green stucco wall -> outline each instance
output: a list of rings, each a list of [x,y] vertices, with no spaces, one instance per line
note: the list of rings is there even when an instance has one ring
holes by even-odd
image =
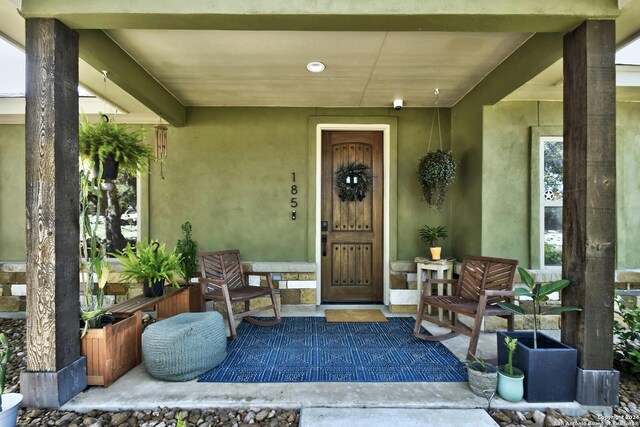
[[[26,230],[25,221],[25,131],[24,125],[1,125],[0,130],[0,261],[25,261]]]
[[[416,172],[419,157],[426,152],[434,109],[404,109],[400,111],[384,108],[370,109],[260,108],[193,108],[188,110],[187,127],[170,129],[168,156],[163,166],[165,179],[160,178],[159,164],[152,164],[149,180],[149,235],[173,244],[180,236],[180,224],[188,219],[192,223],[194,236],[203,251],[239,247],[245,259],[265,261],[313,261],[315,257],[314,245],[315,215],[315,148],[313,138],[316,123],[391,123],[392,168],[391,195],[391,259],[411,259],[427,251],[417,237],[417,229],[424,224],[441,225],[451,229],[450,204],[440,213],[431,210],[421,201]],[[291,221],[290,195],[292,172],[296,172],[297,198],[297,221]],[[443,146],[450,147],[449,110],[441,110]],[[448,253],[450,245],[445,240],[444,251]]]
[[[532,208],[531,201],[531,140],[532,130],[543,135],[561,134],[563,112],[561,102],[502,102],[484,108],[482,186],[482,254],[516,258],[525,266],[532,266],[531,247]],[[637,119],[640,115],[640,103],[617,103],[617,116],[617,269],[638,268],[640,263],[640,217],[637,213],[640,208],[640,185],[637,179],[637,166],[640,162],[640,124]]]

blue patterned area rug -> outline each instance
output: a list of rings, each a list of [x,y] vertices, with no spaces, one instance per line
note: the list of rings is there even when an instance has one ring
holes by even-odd
[[[412,334],[415,319],[407,317],[390,317],[388,323],[327,323],[324,317],[284,317],[281,324],[270,327],[261,327],[243,321],[239,326],[237,338],[228,345],[228,355],[222,364],[201,376],[198,382],[251,383],[307,382],[453,382],[468,381],[464,365],[441,343],[418,340]]]

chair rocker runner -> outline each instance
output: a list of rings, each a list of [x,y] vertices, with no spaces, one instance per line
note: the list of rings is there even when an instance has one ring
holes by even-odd
[[[280,314],[275,301],[272,278],[270,273],[253,272],[243,273],[239,250],[227,250],[226,251],[208,252],[199,253],[199,261],[201,272],[201,277],[200,281],[204,300],[223,301],[226,307],[231,335],[231,339],[235,339],[236,335],[235,320],[244,318],[251,323],[262,326],[271,326],[280,323]],[[248,275],[266,276],[268,287],[248,286]],[[250,300],[267,296],[271,297],[271,305],[250,310]],[[260,321],[250,317],[264,310],[273,310],[275,319],[271,321]],[[237,313],[233,312],[233,303],[245,302],[245,311]]]
[[[457,280],[427,279],[424,284],[419,304],[413,335],[421,339],[432,341],[440,341],[452,338],[460,333],[471,337],[466,358],[471,360],[476,351],[481,327],[484,316],[499,316],[507,319],[507,330],[513,330],[513,313],[498,307],[497,302],[510,300],[514,294],[512,290],[517,260],[475,256],[465,257],[463,262],[461,272]],[[452,332],[436,336],[425,335],[420,333],[422,319],[448,329]],[[427,305],[449,311],[452,315],[451,322],[440,321],[437,316],[426,316],[424,312]],[[430,296],[431,286],[438,283],[453,284],[452,295],[436,296]],[[473,318],[473,326],[470,328],[459,322],[456,316],[460,314]]]

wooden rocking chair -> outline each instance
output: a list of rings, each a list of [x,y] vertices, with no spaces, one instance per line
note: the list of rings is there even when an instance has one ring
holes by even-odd
[[[507,330],[513,330],[513,313],[498,307],[497,302],[510,300],[514,294],[512,290],[517,260],[472,256],[464,259],[460,275],[457,280],[426,279],[420,300],[413,335],[419,338],[431,341],[440,341],[452,338],[461,333],[471,337],[467,353],[467,359],[471,359],[476,352],[483,316],[499,316],[507,319]],[[443,327],[451,329],[450,333],[437,336],[424,335],[420,333],[422,319]],[[452,315],[451,322],[440,321],[437,316],[425,316],[424,312],[427,305],[448,310]],[[451,296],[430,296],[432,285],[437,283],[454,284]],[[458,322],[457,317],[460,313],[474,319],[472,329]]]
[[[262,326],[271,326],[280,323],[280,314],[275,301],[272,278],[270,273],[253,272],[247,273],[243,272],[239,250],[233,250],[199,253],[199,260],[201,272],[201,277],[200,281],[204,300],[225,301],[232,340],[236,337],[235,319],[245,319],[251,323]],[[268,287],[248,286],[248,275],[266,276]],[[267,296],[271,297],[271,305],[250,310],[250,300]],[[274,321],[259,321],[250,316],[265,310],[273,310],[275,317]],[[245,311],[237,313],[233,312],[233,303],[245,302]]]

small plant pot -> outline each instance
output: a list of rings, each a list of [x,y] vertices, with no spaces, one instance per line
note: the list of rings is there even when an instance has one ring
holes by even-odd
[[[23,395],[18,393],[7,393],[2,395],[2,405],[0,415],[0,427],[12,427],[16,426],[18,411],[21,402],[23,398]]]
[[[512,376],[505,373],[502,368],[498,368],[498,392],[503,399],[512,402],[518,402],[522,400],[524,393],[524,374],[518,368],[513,368],[514,375]]]
[[[493,366],[487,366],[489,372],[483,372],[473,369],[470,367],[467,368],[469,386],[474,394],[483,397],[485,397],[484,391],[488,390],[495,391],[498,383],[498,374],[496,370]]]
[[[441,252],[442,248],[440,247],[431,247],[430,250],[431,254],[431,258],[434,260],[440,260],[441,258]]]
[[[164,280],[158,280],[154,282],[149,287],[148,280],[145,280],[143,284],[143,295],[146,297],[158,297],[164,295]]]

